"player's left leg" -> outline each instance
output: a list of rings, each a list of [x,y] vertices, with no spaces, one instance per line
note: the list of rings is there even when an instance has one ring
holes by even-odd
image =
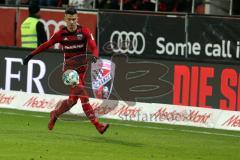
[[[102,134],[106,131],[109,126],[109,124],[101,123],[99,121],[95,114],[95,113],[92,106],[90,105],[89,101],[89,97],[84,85],[84,78],[85,74],[79,74],[81,81],[79,84],[79,86],[81,89],[81,94],[79,94],[79,97],[81,101],[82,107],[84,112],[87,117],[96,128],[100,134]]]
[[[83,88],[83,93],[80,97],[81,103],[82,103],[82,107],[85,114],[91,122],[96,128],[100,134],[102,134],[106,131],[109,126],[109,124],[101,123],[99,121],[95,114],[95,113],[92,106],[90,105],[88,96],[87,95],[85,90]]]

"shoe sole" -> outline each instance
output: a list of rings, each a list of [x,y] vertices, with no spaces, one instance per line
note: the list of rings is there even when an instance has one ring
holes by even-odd
[[[104,134],[107,129],[108,129],[110,125],[108,123],[102,132],[100,132],[100,134]]]

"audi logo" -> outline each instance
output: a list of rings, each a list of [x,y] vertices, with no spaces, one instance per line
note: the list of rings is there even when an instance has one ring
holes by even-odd
[[[125,53],[134,54],[134,53],[139,55],[143,53],[145,48],[145,40],[144,35],[140,32],[135,32],[137,33],[132,32],[128,32],[124,31],[120,32],[121,31],[115,31],[111,34],[110,41],[110,45],[113,52],[119,53]]]

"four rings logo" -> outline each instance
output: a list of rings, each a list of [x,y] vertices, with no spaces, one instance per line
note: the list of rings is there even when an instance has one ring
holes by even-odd
[[[135,32],[137,33],[132,32],[128,32],[124,31],[120,32],[119,31],[115,31],[111,34],[110,41],[110,45],[113,52],[118,53],[126,53],[133,54],[135,53],[139,55],[143,53],[145,48],[145,40],[144,35],[140,32]]]

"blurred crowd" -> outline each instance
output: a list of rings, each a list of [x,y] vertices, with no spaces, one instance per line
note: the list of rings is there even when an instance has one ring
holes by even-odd
[[[37,1],[40,6],[46,6],[57,7],[59,6],[60,8],[61,4],[60,5],[61,1],[64,1],[62,0],[0,0],[0,3],[10,5],[30,5],[28,4],[32,3],[32,1],[36,2]]]
[[[158,6],[157,4],[158,10],[159,11],[166,11],[185,12],[190,12],[192,7],[192,0],[158,0]],[[156,6],[156,0],[123,0],[123,9],[126,10],[137,10],[154,11]],[[115,9],[119,9],[120,1],[121,0],[100,0],[102,1],[98,3],[98,7],[100,8]],[[202,4],[202,0],[195,0],[195,8],[200,5]]]
[[[121,0],[37,0],[40,6],[57,7],[74,6],[79,9],[82,8],[88,9],[92,8],[105,9],[120,9],[120,6]],[[158,0],[158,6],[157,4],[158,11],[166,11],[185,12],[190,12],[192,7],[192,0]],[[156,0],[122,0],[123,4],[123,10],[140,10],[151,11],[155,11],[155,8]],[[35,0],[0,0],[0,3],[10,5],[28,5],[33,1],[37,1]],[[196,8],[202,5],[202,1],[204,0],[195,0],[195,8]]]

